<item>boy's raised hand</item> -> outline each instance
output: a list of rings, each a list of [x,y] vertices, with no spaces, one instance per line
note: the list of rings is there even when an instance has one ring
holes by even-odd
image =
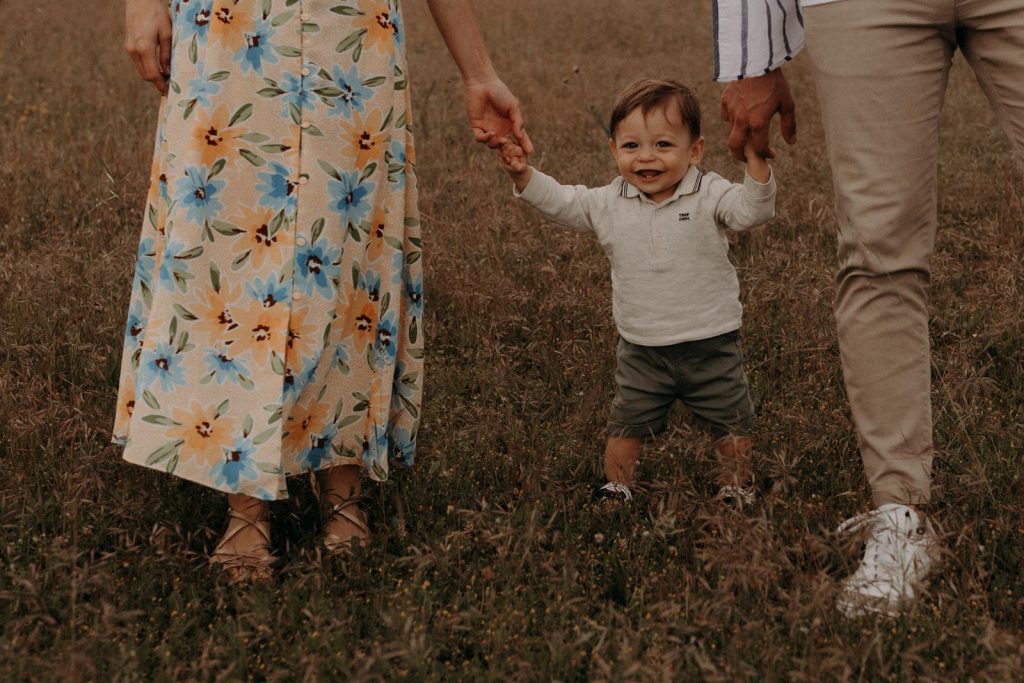
[[[498,150],[499,156],[505,169],[513,179],[518,192],[523,192],[531,177],[531,169],[528,162],[528,155],[521,145],[513,139],[509,139]]]
[[[744,152],[746,159],[747,173],[756,181],[760,183],[767,183],[771,178],[771,171],[768,159],[775,157],[776,152],[774,148],[770,146],[768,148],[768,157],[764,157],[758,152],[755,144],[752,139],[748,139],[744,146]]]

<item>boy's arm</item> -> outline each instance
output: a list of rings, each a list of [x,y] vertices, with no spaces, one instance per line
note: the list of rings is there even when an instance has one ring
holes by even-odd
[[[721,193],[715,211],[715,218],[718,223],[733,230],[741,231],[761,225],[775,216],[776,183],[771,169],[765,162],[764,169],[748,167],[743,184],[730,183],[724,179],[719,178],[714,181],[725,185],[724,191],[713,186],[710,192]],[[760,182],[754,174],[762,170],[766,172],[765,182]]]
[[[562,185],[546,174],[528,167],[528,174],[526,182],[521,189],[517,180],[514,195],[536,208],[551,218],[569,227],[582,231],[595,231],[593,216],[596,215],[595,204],[601,190],[579,185],[574,186]]]

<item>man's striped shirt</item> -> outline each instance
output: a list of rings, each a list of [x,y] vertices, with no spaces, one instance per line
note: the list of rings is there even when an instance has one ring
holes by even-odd
[[[714,80],[724,82],[762,75],[781,66],[795,56],[804,46],[803,14],[800,8],[836,0],[712,0],[714,47]]]

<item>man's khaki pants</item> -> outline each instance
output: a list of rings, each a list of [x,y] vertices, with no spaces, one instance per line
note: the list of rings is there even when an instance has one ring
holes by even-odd
[[[930,395],[930,357],[926,292],[937,221],[936,168],[940,112],[954,50],[961,49],[1011,141],[1017,158],[1024,160],[1024,0],[842,0],[804,9],[807,44],[814,69],[834,179],[839,229],[839,267],[835,308],[843,369],[866,472],[876,506],[888,503],[921,504],[929,501],[933,453]]]

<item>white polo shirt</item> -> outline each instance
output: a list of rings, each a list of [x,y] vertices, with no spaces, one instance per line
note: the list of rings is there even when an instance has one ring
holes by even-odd
[[[740,328],[742,315],[737,275],[729,259],[725,228],[743,230],[762,224],[773,217],[776,187],[774,175],[763,185],[747,175],[743,184],[735,184],[714,173],[705,173],[691,166],[673,196],[658,205],[620,177],[603,187],[565,186],[535,169],[528,185],[518,197],[568,227],[594,233],[610,260],[613,295],[613,314],[620,335],[629,342],[647,346],[661,346],[713,337]]]

